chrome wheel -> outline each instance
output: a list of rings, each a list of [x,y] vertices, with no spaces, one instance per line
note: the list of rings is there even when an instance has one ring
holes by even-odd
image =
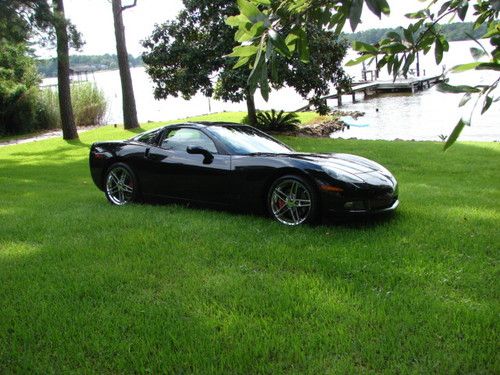
[[[311,212],[312,206],[311,194],[306,186],[298,180],[290,178],[279,182],[272,190],[270,200],[270,206],[273,216],[280,222],[287,225],[299,225],[307,220]]]
[[[110,201],[114,204],[119,205],[123,205],[128,203],[132,201],[134,197],[134,183],[133,178],[130,172],[125,168],[121,166],[117,166],[110,171],[107,176],[106,183],[106,193]]]

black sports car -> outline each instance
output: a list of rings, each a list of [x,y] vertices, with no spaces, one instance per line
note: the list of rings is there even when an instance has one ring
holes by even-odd
[[[362,157],[346,154],[320,154],[298,153],[274,138],[252,127],[234,123],[199,122],[172,125],[146,132],[125,141],[93,143],[90,152],[90,166],[92,177],[97,187],[103,191],[110,202],[117,205],[123,205],[137,200],[141,197],[163,197],[171,199],[214,204],[222,206],[246,209],[262,208],[278,221],[287,225],[297,225],[313,221],[323,214],[378,213],[394,210],[399,205],[397,182],[391,173],[381,165]]]

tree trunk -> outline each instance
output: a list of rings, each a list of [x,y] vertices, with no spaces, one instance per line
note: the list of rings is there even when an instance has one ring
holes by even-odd
[[[71,97],[69,59],[69,51],[68,36],[65,17],[63,0],[54,0],[54,23],[57,41],[58,78],[58,95],[62,128],[63,134],[63,139],[67,140],[78,139],[78,134],[75,123],[74,118]]]
[[[251,126],[256,126],[257,124],[256,109],[255,107],[254,96],[249,89],[246,89],[246,94],[245,96],[247,105],[247,109],[249,121]]]
[[[117,53],[122,89],[123,117],[125,129],[133,129],[139,127],[132,81],[130,72],[127,48],[126,44],[122,13],[123,10],[121,0],[112,0],[112,4],[116,42]]]

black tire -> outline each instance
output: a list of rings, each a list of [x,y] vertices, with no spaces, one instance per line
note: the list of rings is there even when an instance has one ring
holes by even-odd
[[[285,175],[275,180],[267,193],[266,202],[267,209],[272,218],[283,224],[293,226],[316,222],[319,215],[319,196],[314,186],[306,179],[300,176],[294,175]],[[292,192],[295,187],[295,193]]]
[[[139,196],[139,188],[138,181],[134,172],[127,164],[119,162],[112,165],[107,170],[104,181],[104,191],[106,197],[111,204],[118,205],[123,205],[137,201]]]

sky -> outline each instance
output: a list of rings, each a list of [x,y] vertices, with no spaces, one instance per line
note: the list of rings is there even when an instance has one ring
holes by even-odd
[[[86,43],[81,52],[72,51],[72,54],[94,54],[98,55],[107,53],[116,54],[111,3],[107,0],[64,0],[66,15],[77,27],[82,34]],[[183,6],[181,0],[138,0],[136,7],[128,9],[123,13],[128,51],[135,56],[142,54],[141,40],[145,39],[152,31],[155,24],[160,24],[168,20],[174,19]],[[363,23],[358,27],[357,31],[373,28],[393,27],[406,25],[408,21],[404,16],[404,14],[421,9],[424,3],[414,0],[388,0],[391,7],[391,17],[384,17],[380,20],[365,8],[362,17]],[[38,49],[37,54],[41,57],[52,57],[56,55],[55,50]],[[131,4],[133,0],[122,0],[123,5]],[[351,32],[350,27],[346,27],[345,32]]]

